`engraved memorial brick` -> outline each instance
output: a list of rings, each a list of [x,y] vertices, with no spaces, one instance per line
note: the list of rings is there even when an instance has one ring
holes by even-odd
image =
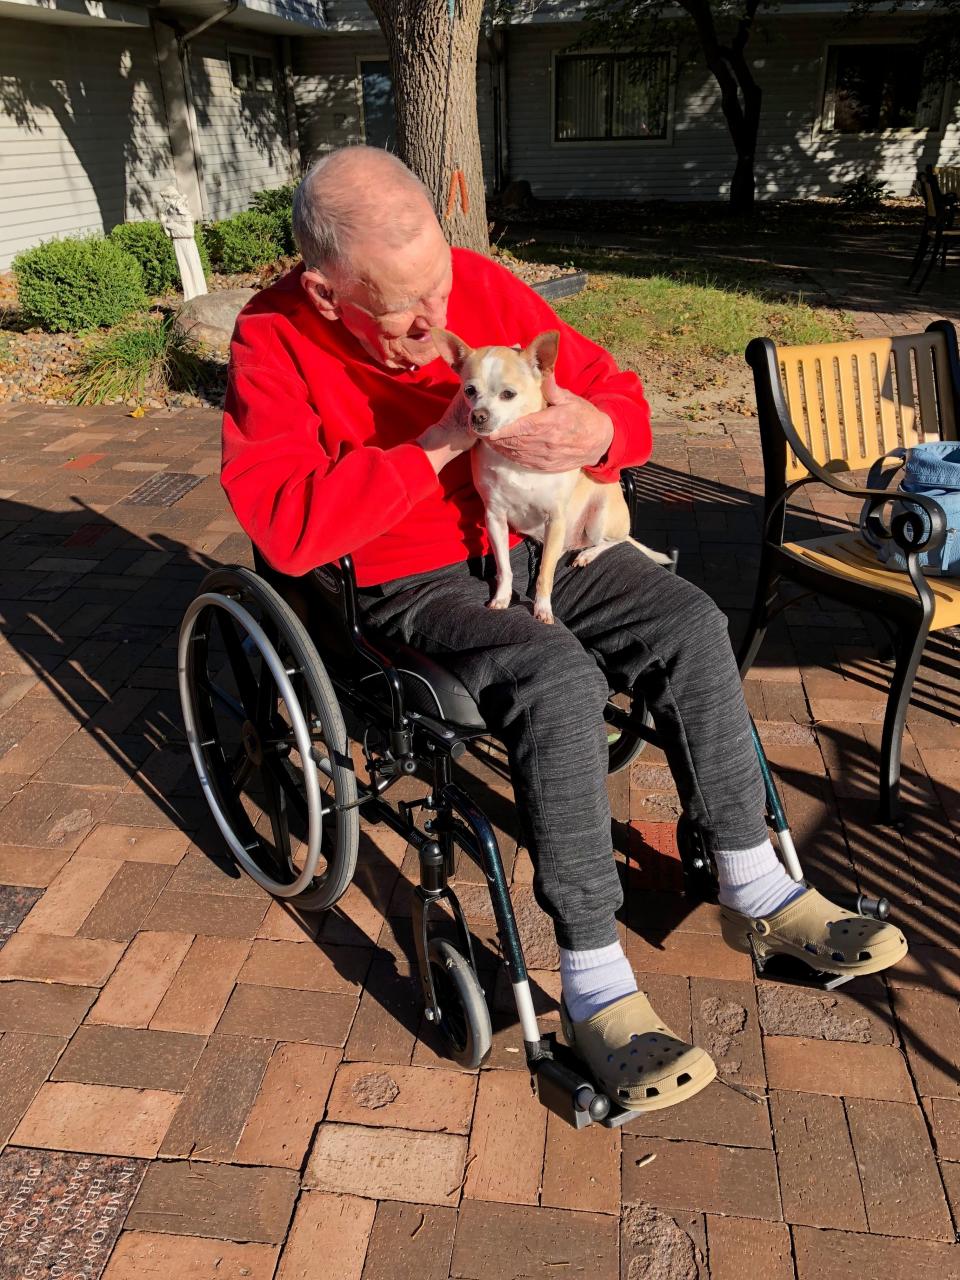
[[[5,885],[0,885],[0,949],[4,945],[42,895],[43,890],[39,888]]]
[[[0,1154],[0,1280],[99,1280],[141,1182],[148,1162],[141,1159],[76,1154],[12,1147]]]
[[[162,472],[148,478],[122,501],[122,505],[171,507],[193,489],[201,483],[204,477],[186,473]]]

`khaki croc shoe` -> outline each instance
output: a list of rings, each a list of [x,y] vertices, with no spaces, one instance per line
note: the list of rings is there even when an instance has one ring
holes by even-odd
[[[861,916],[833,904],[816,890],[811,887],[779,911],[767,917],[753,918],[721,905],[721,931],[728,945],[741,952],[754,952],[760,961],[778,954],[794,957],[818,972],[855,976],[874,973],[892,966],[906,955],[909,946],[900,930],[891,924]]]
[[[639,1112],[659,1110],[686,1100],[707,1086],[716,1077],[716,1066],[706,1051],[681,1041],[661,1022],[644,994],[638,992],[617,1000],[590,1018],[580,1022],[572,1022],[565,1005],[561,1003],[562,1028],[567,1042],[580,1053],[598,1086],[621,1108]]]

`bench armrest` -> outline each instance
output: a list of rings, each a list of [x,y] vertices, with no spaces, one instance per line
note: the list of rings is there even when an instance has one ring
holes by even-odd
[[[891,539],[907,556],[939,550],[944,544],[947,532],[947,522],[944,510],[932,497],[920,494],[905,494],[899,491],[863,489],[837,485],[838,490],[862,498],[868,504],[864,522],[872,535],[880,539]],[[923,511],[927,519],[926,527],[912,512],[904,511],[893,517],[887,527],[878,512],[887,502],[898,501],[907,502]]]

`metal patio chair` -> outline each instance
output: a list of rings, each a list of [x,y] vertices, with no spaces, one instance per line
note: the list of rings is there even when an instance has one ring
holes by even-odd
[[[894,821],[898,808],[902,733],[913,684],[928,633],[960,624],[960,579],[923,575],[918,556],[943,544],[946,528],[942,509],[929,497],[910,496],[929,516],[929,528],[902,512],[883,523],[879,511],[899,498],[895,487],[876,491],[839,479],[842,473],[865,469],[891,449],[933,439],[957,440],[960,421],[960,366],[956,329],[941,319],[919,334],[780,349],[766,337],[752,340],[745,355],[753,370],[765,473],[763,542],[755,599],[739,658],[742,675],[750,669],[762,644],[769,620],[780,611],[779,588],[786,581],[879,617],[894,640],[895,665],[882,729],[879,815],[884,822]],[[852,506],[870,499],[870,531],[894,541],[907,556],[907,574],[884,566],[856,528],[801,541],[785,541],[785,510],[795,492],[814,481],[850,499]]]
[[[941,268],[945,268],[947,253],[950,248],[960,247],[960,229],[954,225],[958,203],[956,194],[943,192],[937,173],[930,165],[918,175],[917,186],[924,203],[924,218],[918,245],[907,280],[908,285],[920,269],[928,252],[929,256],[926,267],[916,287],[915,292],[921,291],[935,262],[940,259]]]

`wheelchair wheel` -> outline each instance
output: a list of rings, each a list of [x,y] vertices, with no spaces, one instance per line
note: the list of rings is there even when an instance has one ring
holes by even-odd
[[[184,615],[179,641],[179,686],[187,739],[200,782],[216,823],[239,865],[268,892],[303,909],[320,910],[335,904],[349,886],[355,870],[359,837],[356,782],[346,732],[334,689],[305,628],[286,602],[264,581],[246,568],[232,567],[210,572]]]
[[[626,769],[647,745],[647,740],[638,733],[608,724],[608,774],[614,774]],[[613,696],[614,706],[624,710],[629,710],[631,703],[631,695],[619,694]],[[648,710],[644,709],[642,720],[643,725],[648,728],[653,728],[653,720]]]
[[[429,941],[428,958],[439,1008],[439,1018],[435,1024],[452,1058],[461,1066],[470,1069],[479,1068],[489,1052],[492,1041],[492,1030],[489,1010],[482,990],[473,969],[452,943],[441,937]]]

